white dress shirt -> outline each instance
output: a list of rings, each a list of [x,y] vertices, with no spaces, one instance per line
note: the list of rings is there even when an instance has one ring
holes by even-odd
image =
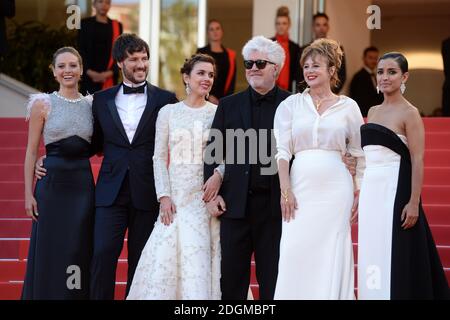
[[[147,85],[145,88],[145,92],[137,94],[129,94],[125,95],[123,92],[123,84],[118,92],[115,99],[115,103],[122,123],[130,143],[132,142],[135,133],[142,115],[147,103]],[[145,82],[138,84],[132,84],[125,82],[123,83],[130,87],[137,87],[142,85],[146,83]]]
[[[282,159],[289,161],[297,153],[304,150],[315,149],[338,151],[343,155],[348,152],[357,159],[356,175],[355,179],[356,187],[358,190],[364,172],[365,164],[363,151],[361,147],[360,128],[364,121],[359,108],[355,101],[348,97],[341,95],[337,103],[336,103],[321,114],[320,115],[317,111],[307,88],[302,94],[298,93],[287,98],[281,103],[277,109],[274,121],[274,130],[277,146],[276,161]]]

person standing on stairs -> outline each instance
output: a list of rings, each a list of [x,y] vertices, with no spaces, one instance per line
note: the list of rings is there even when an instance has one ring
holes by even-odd
[[[277,85],[282,89],[296,93],[299,82],[301,70],[300,61],[300,48],[298,44],[289,39],[289,30],[291,26],[291,20],[288,7],[282,6],[277,9],[276,20],[275,19],[276,35],[271,39],[277,41],[284,49],[286,57],[284,65],[277,80]]]
[[[208,213],[205,203],[213,198],[218,192],[221,182],[220,173],[216,173],[204,184],[203,179],[203,157],[209,130],[215,114],[217,106],[206,100],[214,81],[215,63],[211,56],[203,54],[196,54],[186,61],[181,69],[182,77],[187,95],[184,101],[164,106],[159,112],[156,124],[155,150],[153,160],[154,165],[156,193],[161,204],[160,216],[142,253],[127,299],[132,300],[216,300],[221,298],[220,285],[220,261],[219,220]]]
[[[91,104],[93,100],[89,97],[83,97],[78,91],[78,83],[83,72],[82,58],[74,48],[65,47],[56,51],[51,65],[55,79],[59,84],[59,90],[49,94],[32,94],[28,104],[29,133],[24,167],[25,187],[25,207],[27,215],[33,219],[27,266],[22,295],[23,300],[56,300],[89,299],[90,265],[92,255],[94,218],[94,182],[89,159],[93,128],[93,122]],[[48,174],[37,182],[33,194],[33,180],[35,163],[37,158],[41,136],[43,136],[46,151],[45,166]]]
[[[115,42],[113,48],[113,56],[122,72],[123,80],[121,84],[94,94],[92,109],[94,124],[92,148],[95,153],[102,152],[104,156],[95,189],[95,214],[94,247],[91,269],[90,298],[96,300],[114,300],[114,294],[117,263],[122,250],[126,231],[128,230],[128,272],[126,294],[127,295],[142,251],[152,231],[159,212],[159,205],[156,195],[152,160],[155,142],[156,120],[158,112],[164,105],[178,102],[176,95],[150,84],[146,81],[149,70],[149,48],[147,43],[134,34],[122,34]],[[36,170],[40,171],[39,165]]]
[[[233,94],[235,89],[236,75],[236,54],[234,50],[227,48],[222,45],[224,33],[222,25],[218,20],[213,19],[208,22],[207,32],[208,38],[208,45],[197,49],[197,53],[207,54],[213,57],[216,62],[217,74],[210,94],[207,100],[217,105],[218,102],[222,97]]]
[[[368,114],[368,123],[361,127],[362,145],[366,159],[366,166],[359,199],[358,250],[358,298],[363,300],[450,299],[448,283],[422,206],[421,195],[423,176],[423,162],[425,141],[424,126],[418,109],[403,97],[409,75],[407,60],[402,53],[391,52],[383,55],[377,63],[377,86],[384,96],[383,104],[371,107]]]
[[[322,38],[315,41],[302,52],[301,63],[305,80],[309,87],[304,92],[291,96],[281,103],[275,115],[274,124],[277,149],[276,157],[278,166],[281,192],[280,200],[283,219],[278,276],[276,284],[275,299],[350,300],[354,299],[354,272],[353,251],[351,235],[351,222],[355,216],[360,182],[362,178],[364,163],[363,153],[360,146],[360,127],[364,122],[357,103],[350,98],[343,95],[338,96],[331,91],[339,83],[338,72],[344,54],[335,40]],[[347,152],[357,159],[356,174],[354,181],[341,158]],[[288,166],[294,155],[292,166]]]
[[[98,91],[109,88],[117,84],[119,76],[119,69],[112,56],[112,49],[114,41],[123,33],[123,27],[121,23],[108,17],[108,13],[111,7],[111,0],[94,0],[92,4],[95,10],[95,15],[81,20],[81,27],[78,33],[78,46],[85,63],[85,73],[82,78],[81,87],[81,92],[84,94],[88,93],[93,94]]]

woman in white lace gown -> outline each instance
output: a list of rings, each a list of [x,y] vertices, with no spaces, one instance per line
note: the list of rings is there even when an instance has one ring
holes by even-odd
[[[332,93],[331,86],[336,84],[337,74],[342,58],[342,51],[334,40],[322,39],[316,41],[305,49],[301,60],[306,81],[310,88],[303,92],[289,97],[279,105],[275,117],[274,126],[278,152],[276,156],[279,168],[283,220],[278,275],[274,299],[354,299],[354,267],[351,234],[351,218],[352,204],[355,205],[354,190],[359,189],[359,181],[363,172],[363,155],[360,145],[360,127],[364,122],[356,102],[345,96],[337,96]],[[356,187],[341,157],[348,152],[357,159]],[[289,175],[289,162],[294,154],[295,156]]]
[[[181,102],[167,105],[159,111],[156,126],[156,140],[153,160],[156,192],[161,205],[160,216],[141,255],[127,299],[169,300],[178,299],[186,300],[191,299],[220,299],[220,261],[219,220],[208,214],[204,200],[208,201],[211,197],[217,194],[221,182],[219,173],[213,175],[204,186],[203,181],[203,153],[217,106],[205,100],[213,84],[215,71],[214,60],[209,55],[197,54],[187,61],[181,70],[186,87],[187,99]]]

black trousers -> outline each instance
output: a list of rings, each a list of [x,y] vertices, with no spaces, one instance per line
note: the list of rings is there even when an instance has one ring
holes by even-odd
[[[158,215],[158,209],[154,212],[139,210],[132,206],[131,193],[128,174],[125,178],[114,205],[107,207],[97,207],[95,215],[94,242],[94,250],[91,268],[91,276],[90,299],[101,300],[110,300],[114,299],[114,293],[117,264],[123,245],[126,231],[128,228],[128,272],[127,277],[126,296],[128,294],[137,265],[142,251],[153,229],[153,227]]]
[[[270,193],[253,193],[248,195],[246,217],[243,219],[229,219],[225,218],[221,219],[221,232],[220,230],[222,255],[221,262],[221,288],[223,300],[246,300],[250,283],[251,261],[252,254],[254,253],[256,268],[256,276],[259,284],[260,300],[272,300],[274,295],[278,271],[279,249],[281,234],[281,212],[279,217],[272,217],[270,210]]]

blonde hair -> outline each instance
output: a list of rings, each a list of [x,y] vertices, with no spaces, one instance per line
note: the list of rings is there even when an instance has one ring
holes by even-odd
[[[335,72],[331,75],[331,79],[330,81],[331,87],[337,87],[340,82],[338,75],[338,71],[341,67],[343,56],[343,51],[337,41],[330,39],[322,38],[316,40],[304,49],[300,59],[300,63],[303,68],[305,62],[308,57],[314,58],[319,55],[327,59],[328,63],[328,68],[334,67],[336,68]]]

